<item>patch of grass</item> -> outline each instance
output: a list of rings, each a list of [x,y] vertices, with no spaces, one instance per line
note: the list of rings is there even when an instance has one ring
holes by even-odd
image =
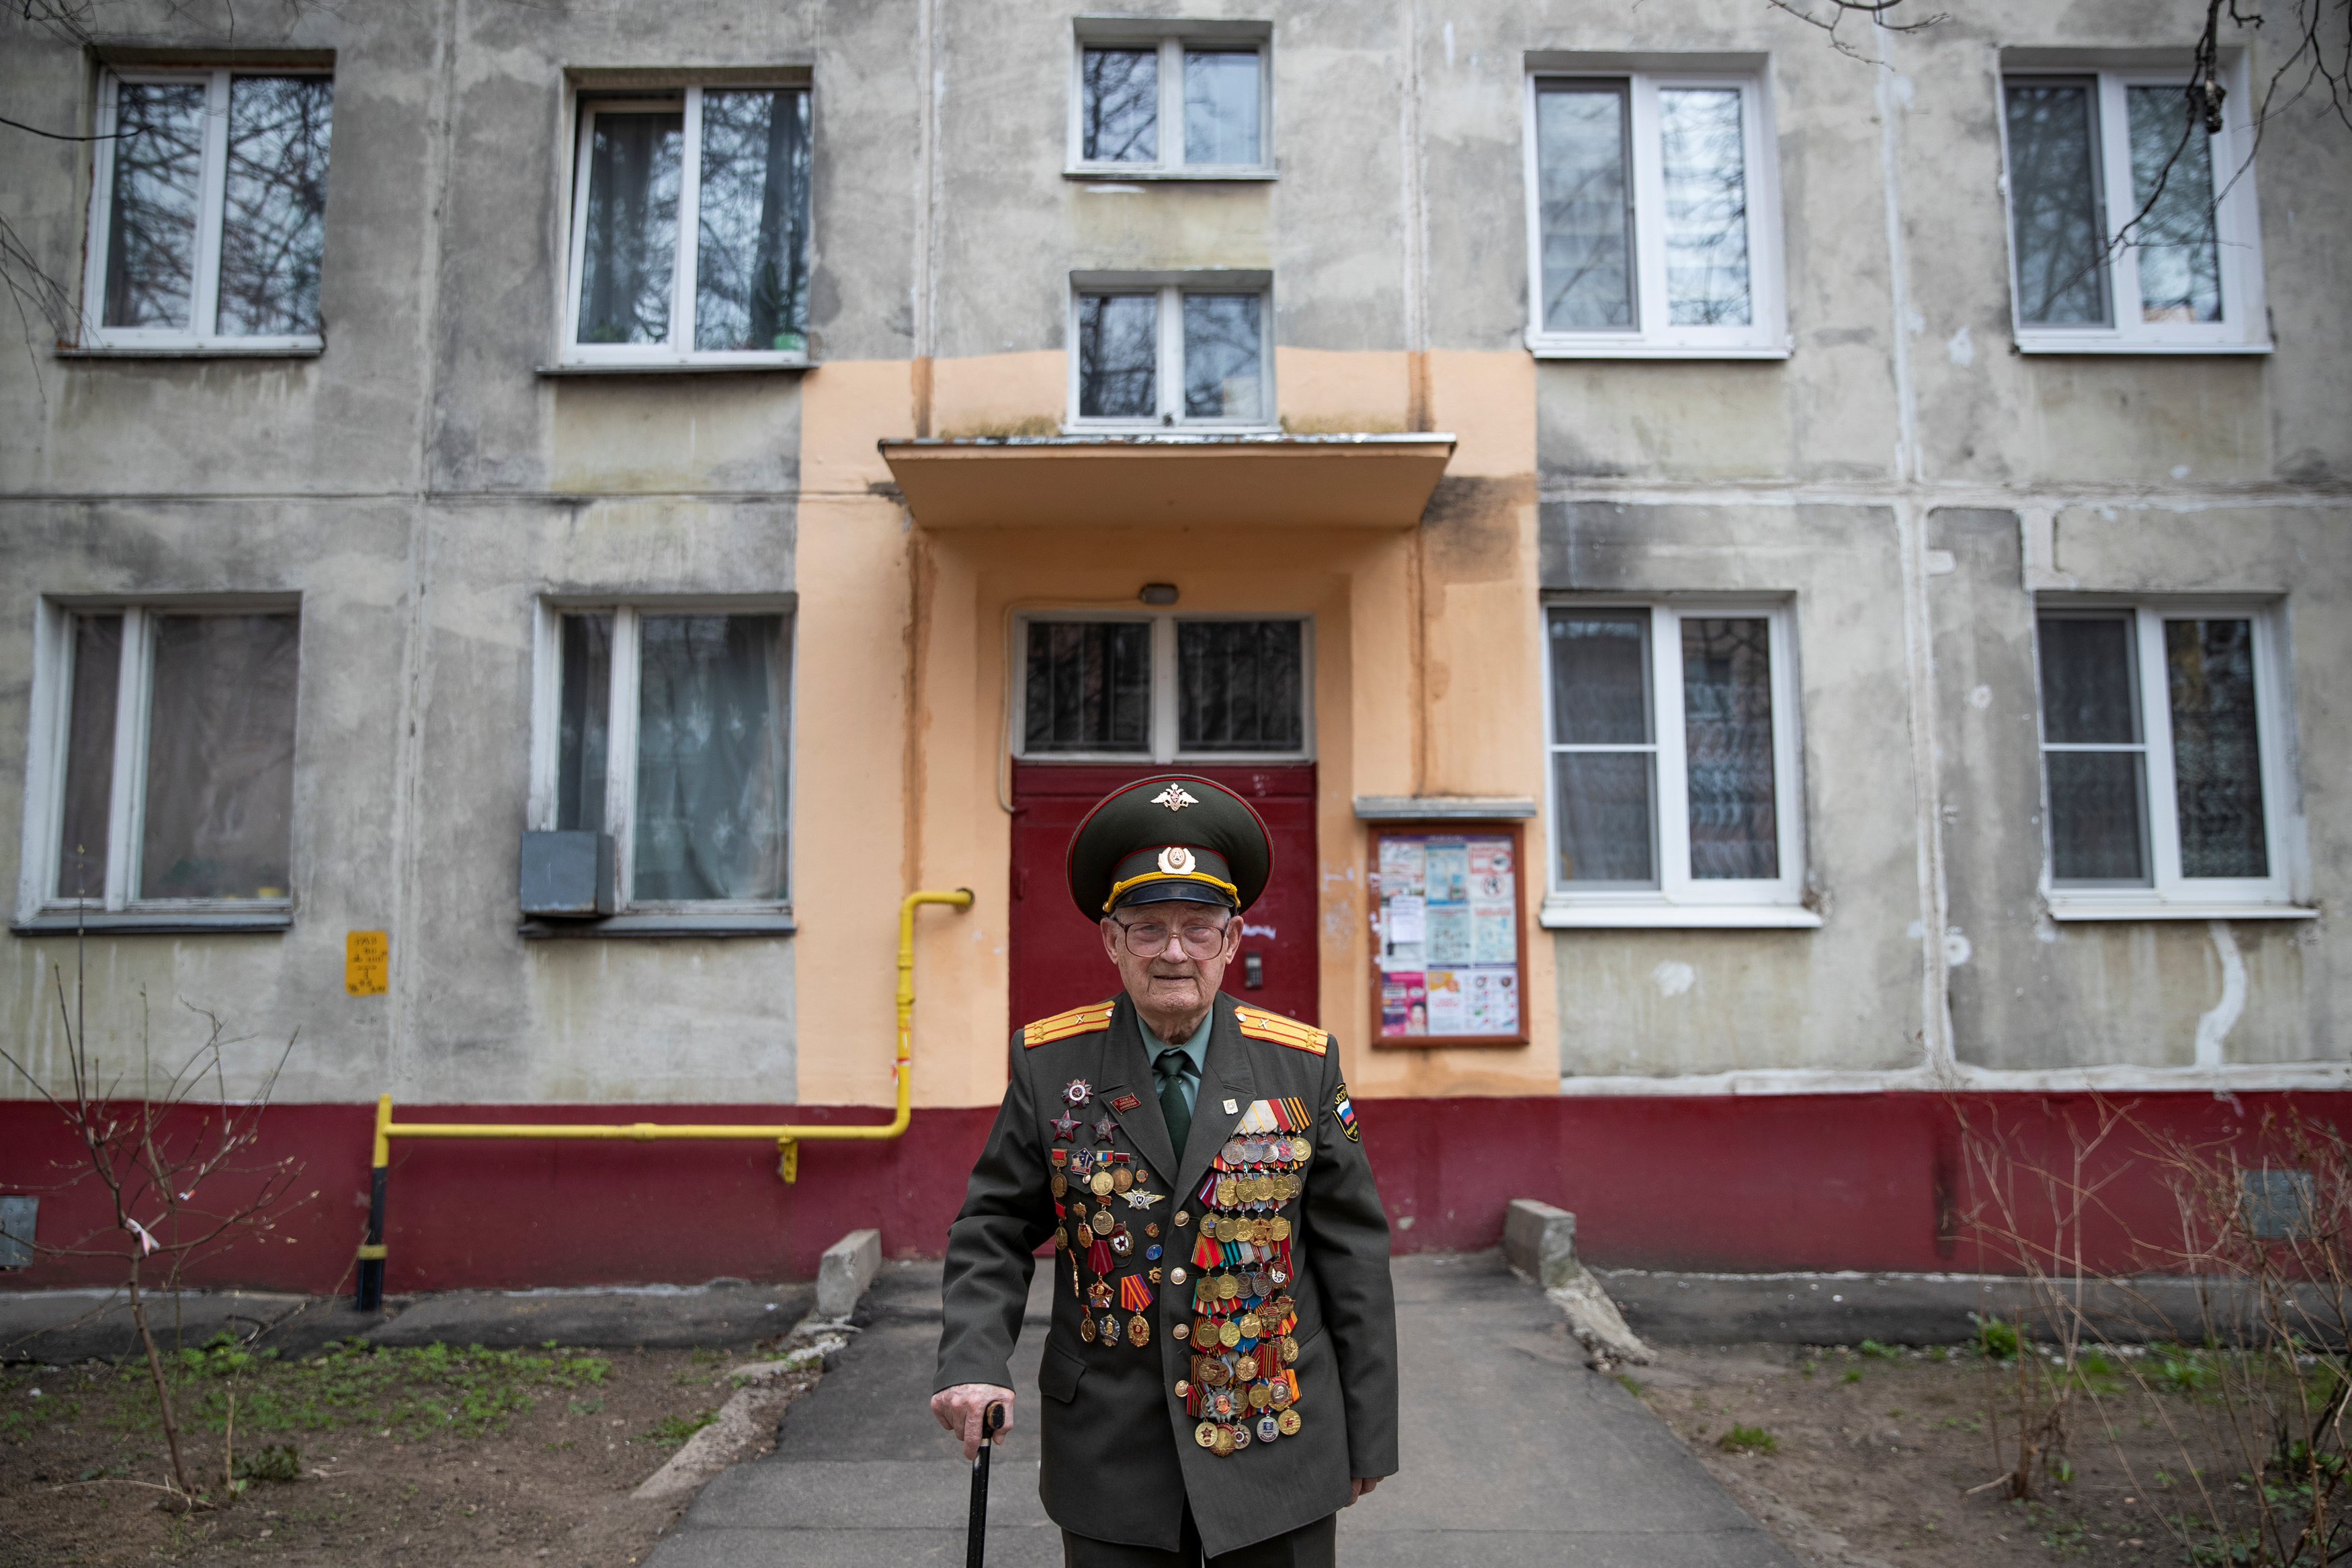
[[[1817,1357],[1808,1359],[1801,1368],[1801,1375],[1809,1379],[1814,1377],[1819,1369],[1820,1364]]]
[[[1900,1359],[1903,1353],[1899,1347],[1887,1345],[1872,1339],[1864,1339],[1858,1347],[1859,1354],[1864,1357],[1893,1361]]]
[[[697,1347],[689,1351],[689,1361],[698,1365],[710,1365],[727,1359],[729,1354],[723,1350]]]
[[[2155,1364],[2149,1377],[2158,1387],[2178,1393],[2194,1395],[2212,1390],[2221,1383],[2221,1372],[2214,1354],[2176,1344],[2153,1347]]]
[[[302,1469],[298,1448],[289,1442],[268,1445],[248,1454],[236,1463],[236,1478],[243,1480],[276,1483],[292,1483],[301,1479]]]
[[[715,1422],[719,1413],[714,1406],[689,1416],[672,1416],[664,1417],[650,1430],[637,1435],[630,1440],[647,1442],[657,1448],[674,1448],[682,1445],[697,1432]]]
[[[1846,1385],[1859,1384],[1863,1379],[1863,1368],[1854,1367],[1847,1370],[1841,1378],[1841,1383]]]
[[[1638,1398],[1644,1396],[1648,1387],[1632,1375],[1620,1373],[1616,1379],[1630,1394]]]
[[[1760,1427],[1735,1424],[1717,1440],[1717,1447],[1726,1452],[1768,1454],[1778,1453],[1778,1441],[1775,1436]]]
[[[1976,1328],[1970,1343],[1978,1353],[1993,1359],[2006,1361],[2019,1354],[2021,1340],[2018,1327],[1996,1317],[1980,1316],[1972,1312],[1969,1316]]]

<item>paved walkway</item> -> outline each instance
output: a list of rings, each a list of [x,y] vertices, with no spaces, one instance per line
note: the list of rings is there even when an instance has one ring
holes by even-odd
[[[1587,1371],[1555,1308],[1490,1254],[1402,1257],[1395,1266],[1404,1374],[1402,1472],[1340,1518],[1340,1560],[1350,1568],[1795,1568],[1795,1560],[1763,1532],[1643,1406],[1612,1380]],[[836,1567],[963,1563],[971,1470],[926,1408],[939,1332],[939,1267],[887,1265],[869,1299],[872,1321],[836,1369],[786,1415],[778,1449],[716,1477],[651,1558],[646,1568],[748,1568],[783,1564]],[[1059,1537],[1036,1498],[1035,1376],[1045,1324],[1043,1270],[1013,1367],[1021,1424],[992,1460],[990,1568],[1043,1568],[1061,1562]]]

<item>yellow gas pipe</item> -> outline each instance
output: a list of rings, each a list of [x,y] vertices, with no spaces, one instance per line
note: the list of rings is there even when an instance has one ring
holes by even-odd
[[[636,1123],[628,1124],[394,1123],[391,1095],[379,1097],[372,1149],[371,1213],[365,1242],[359,1249],[357,1304],[362,1311],[379,1307],[386,1249],[383,1231],[391,1139],[397,1137],[473,1139],[520,1138],[585,1141],[774,1140],[779,1151],[779,1176],[786,1184],[796,1182],[798,1142],[894,1140],[904,1134],[911,1120],[911,1017],[914,1002],[913,984],[915,910],[922,904],[941,904],[966,910],[975,899],[969,888],[951,891],[918,891],[904,897],[900,907],[896,998],[897,1034],[895,1113],[887,1124],[758,1125]]]

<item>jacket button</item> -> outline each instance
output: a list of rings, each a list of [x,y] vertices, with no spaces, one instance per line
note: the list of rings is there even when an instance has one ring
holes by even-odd
[[[1188,1212],[1180,1208],[1173,1217],[1173,1223],[1178,1227],[1183,1227],[1189,1224],[1191,1220],[1191,1217]]]
[[[1173,1267],[1169,1271],[1169,1281],[1173,1284],[1181,1285],[1185,1282],[1186,1277],[1185,1270],[1181,1267]]]

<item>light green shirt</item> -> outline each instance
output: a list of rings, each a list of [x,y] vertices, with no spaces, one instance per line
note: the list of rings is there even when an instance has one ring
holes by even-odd
[[[1205,1058],[1210,1032],[1215,1011],[1213,1004],[1191,1036],[1175,1048],[1182,1050],[1190,1060],[1192,1071],[1179,1073],[1182,1092],[1188,1110],[1196,1110],[1198,1091],[1205,1068]],[[1145,1040],[1149,1058],[1153,1067],[1156,1091],[1165,1086],[1165,1078],[1160,1063],[1160,1055],[1171,1048],[1170,1043],[1162,1040],[1139,1015],[1138,1022]]]

